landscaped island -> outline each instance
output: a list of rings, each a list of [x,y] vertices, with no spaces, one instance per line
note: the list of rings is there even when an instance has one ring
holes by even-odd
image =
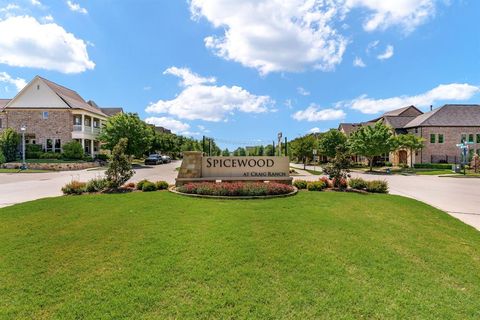
[[[0,319],[74,318],[131,319],[201,318],[205,319],[246,318],[300,318],[480,318],[480,236],[477,231],[444,213],[420,202],[398,196],[336,192],[301,192],[295,197],[250,201],[198,199],[163,192],[93,195],[45,199],[0,209]]]

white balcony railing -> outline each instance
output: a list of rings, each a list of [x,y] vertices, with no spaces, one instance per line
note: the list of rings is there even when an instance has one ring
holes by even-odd
[[[73,125],[73,131],[77,132],[81,132],[82,130],[82,125]]]
[[[96,135],[100,134],[101,129],[99,128],[94,127],[92,132],[93,132],[94,135]]]

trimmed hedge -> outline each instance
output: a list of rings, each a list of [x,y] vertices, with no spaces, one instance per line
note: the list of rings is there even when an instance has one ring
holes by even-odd
[[[291,193],[295,190],[292,186],[279,183],[269,182],[271,183],[257,182],[223,182],[219,183],[207,182],[201,183],[190,183],[176,188],[177,191],[182,193],[193,194],[219,196],[257,196],[278,195]]]
[[[320,191],[324,190],[327,186],[326,185],[323,181],[312,181],[307,184],[307,187],[308,191]]]
[[[164,190],[168,189],[169,185],[168,182],[164,181],[158,181],[157,180],[156,185],[157,190]]]
[[[421,163],[417,164],[414,164],[414,168],[419,169],[450,169],[452,168],[452,164],[442,163]]]
[[[293,183],[293,184],[296,188],[300,190],[302,189],[306,189],[307,187],[308,182],[304,180],[295,180]]]
[[[157,187],[155,183],[148,181],[147,181],[142,184],[142,190],[143,192],[147,192],[156,191],[157,189]]]
[[[365,190],[367,187],[368,182],[361,178],[351,178],[348,182],[349,186],[353,189],[360,190]]]
[[[136,186],[137,190],[143,190],[143,185],[148,182],[150,182],[149,180],[143,179],[144,180],[139,180],[141,181],[137,182]]]

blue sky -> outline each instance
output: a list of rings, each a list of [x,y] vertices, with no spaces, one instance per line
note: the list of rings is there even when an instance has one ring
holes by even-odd
[[[413,103],[425,112],[432,103],[435,108],[445,103],[478,103],[480,95],[480,41],[478,21],[480,17],[480,2],[472,0],[401,0],[393,1],[371,0],[258,0],[126,1],[0,0],[0,97],[12,98],[21,86],[37,74],[76,90],[86,99],[91,99],[103,106],[122,106],[127,111],[139,113],[143,119],[171,128],[178,133],[199,137],[203,135],[214,137],[225,147],[270,142],[280,130],[289,139],[313,131],[337,127],[339,122],[355,122],[371,119],[385,111]]]

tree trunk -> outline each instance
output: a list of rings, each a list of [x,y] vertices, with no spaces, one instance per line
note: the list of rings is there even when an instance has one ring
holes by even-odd
[[[303,160],[304,168],[302,169],[306,170],[306,157],[304,157]]]
[[[370,159],[369,157],[370,172],[373,172],[373,159],[374,159],[372,156]]]
[[[413,166],[413,149],[410,149],[410,166],[412,170],[414,169]]]

